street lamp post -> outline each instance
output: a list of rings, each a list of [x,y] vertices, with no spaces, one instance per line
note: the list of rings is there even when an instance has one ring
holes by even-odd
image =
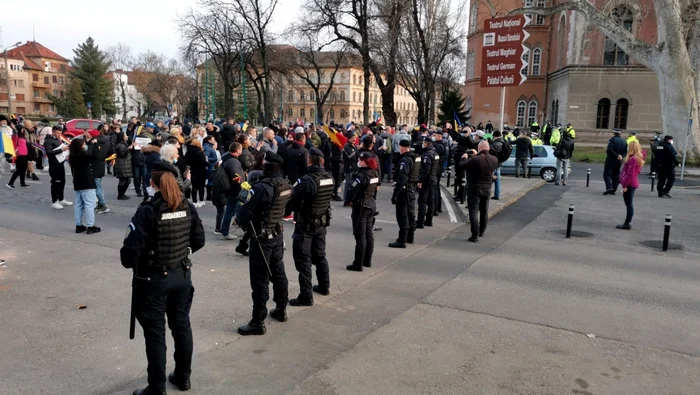
[[[13,45],[4,48],[3,51],[4,60],[6,77],[6,86],[8,97],[8,114],[12,114],[12,108],[11,87],[10,80],[9,75],[10,77],[8,62],[7,53],[7,49],[13,47],[17,46],[21,44],[21,42],[18,42]]]

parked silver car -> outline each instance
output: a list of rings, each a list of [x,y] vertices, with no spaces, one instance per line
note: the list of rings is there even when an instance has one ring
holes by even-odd
[[[532,166],[531,173],[533,177],[538,175],[548,182],[555,182],[557,159],[554,155],[554,149],[550,146],[538,146],[533,146],[534,150],[534,156],[532,160]],[[515,175],[515,153],[516,149],[514,147],[508,160],[503,163],[501,173],[503,175]],[[571,173],[571,166],[569,166],[568,172]]]

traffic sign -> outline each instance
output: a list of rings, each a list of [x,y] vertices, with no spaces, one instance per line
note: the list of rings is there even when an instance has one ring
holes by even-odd
[[[521,58],[529,50],[522,44],[530,35],[523,29],[530,24],[530,17],[523,15],[487,19],[484,23],[484,29],[482,53],[481,82],[481,87],[500,87],[521,85],[528,78],[520,72],[528,63]]]
[[[91,109],[92,108],[92,104],[91,102],[87,102],[86,105],[88,109]]]

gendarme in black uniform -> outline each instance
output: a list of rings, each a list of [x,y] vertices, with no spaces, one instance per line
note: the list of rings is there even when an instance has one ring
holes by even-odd
[[[355,236],[356,244],[353,264],[345,268],[352,271],[362,271],[364,267],[371,267],[374,246],[373,227],[373,218],[376,211],[376,195],[379,183],[379,174],[377,170],[366,167],[361,167],[353,178],[353,181],[349,189],[346,203],[352,202],[352,213],[353,235]],[[370,151],[364,151],[359,154],[360,160],[365,159],[369,159],[373,157]]]
[[[171,210],[159,191],[153,198],[140,206],[129,225],[120,253],[122,266],[134,270],[133,284],[133,300],[135,315],[143,329],[148,363],[148,387],[133,394],[165,394],[166,374],[166,341],[165,337],[166,315],[174,339],[175,353],[175,371],[171,374],[170,381],[182,388],[189,387],[193,346],[189,315],[194,292],[191,279],[191,264],[188,255],[201,249],[205,244],[205,236],[202,224],[195,207],[183,197],[179,208]],[[160,162],[155,162],[154,170],[169,170]]]
[[[259,179],[251,189],[251,197],[237,212],[235,222],[249,231],[252,224],[256,237],[251,238],[249,261],[250,279],[252,291],[253,307],[252,318],[248,325],[238,327],[238,332],[242,335],[263,335],[266,331],[264,320],[268,313],[266,305],[269,298],[269,282],[273,282],[274,300],[276,304],[276,308],[270,312],[270,316],[280,321],[287,321],[286,308],[288,301],[288,282],[285,272],[283,260],[284,252],[282,224],[286,206],[290,202],[292,194],[292,188],[288,180],[283,178],[281,168],[283,161],[280,156],[268,150],[265,157],[263,168],[263,177]]]
[[[436,154],[431,137],[426,136],[423,140],[424,144],[423,152],[421,156],[422,161],[418,183],[419,185],[419,193],[418,202],[419,206],[416,226],[419,230],[425,226],[432,226],[432,221],[434,206],[434,199],[433,194],[437,180],[437,172],[439,169],[439,164],[436,158]]]
[[[435,203],[434,204],[434,216],[436,216],[442,212],[442,207],[441,190],[440,183],[442,175],[443,168],[446,158],[448,150],[444,140],[440,139],[435,141],[434,148],[436,152],[437,162],[437,180],[435,185],[433,194]],[[435,136],[439,135],[442,138],[442,132],[438,132]]]
[[[413,169],[419,169],[421,163],[415,164],[416,157],[413,152],[408,151],[401,154],[399,161],[394,172],[394,190],[391,201],[396,207],[396,213],[397,223],[399,227],[399,238],[394,242],[389,244],[389,247],[396,248],[405,248],[407,242],[412,244],[416,225],[415,222],[415,194],[414,190],[418,175],[417,170],[414,175]],[[409,140],[401,140],[399,144],[402,149],[410,149],[411,144]]]
[[[318,286],[313,286],[313,291],[328,296],[330,287],[328,262],[326,258],[326,228],[330,222],[330,204],[331,198],[334,194],[334,179],[331,174],[322,167],[311,164],[306,175],[293,186],[292,205],[295,214],[296,222],[293,238],[293,255],[296,268],[299,274],[300,295],[296,298],[289,301],[291,306],[313,306],[312,282],[312,265],[316,267]],[[313,147],[310,151],[310,157],[312,161],[324,157],[323,152]]]

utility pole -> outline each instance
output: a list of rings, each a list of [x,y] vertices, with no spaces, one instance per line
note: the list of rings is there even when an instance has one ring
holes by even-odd
[[[244,52],[240,51],[239,52],[240,67],[241,79],[241,83],[243,91],[243,115],[244,121],[248,119],[247,96],[247,89],[245,71],[245,65]]]
[[[207,58],[205,61],[205,89],[204,93],[205,99],[205,115],[204,119],[206,123],[209,119],[209,92],[208,88],[209,80],[208,74],[209,70],[209,61]]]

